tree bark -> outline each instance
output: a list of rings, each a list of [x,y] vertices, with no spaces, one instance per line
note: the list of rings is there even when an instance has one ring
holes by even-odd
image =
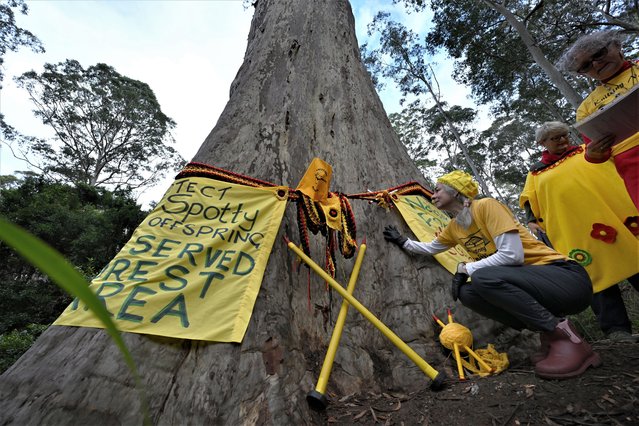
[[[255,10],[244,61],[231,87],[229,103],[193,160],[282,185],[296,186],[313,157],[320,157],[333,166],[331,190],[352,193],[383,189],[422,178],[393,130],[361,60],[351,10],[347,0],[259,0]],[[311,311],[307,306],[308,271],[294,267],[295,259],[280,238],[285,235],[298,242],[295,208],[289,205],[269,261],[247,333],[241,345],[173,339],[127,333],[124,337],[139,367],[149,403],[153,424],[314,424],[323,420],[309,409],[304,397],[314,387],[342,298],[325,290],[324,282],[311,274]],[[134,383],[117,349],[102,330],[52,326],[14,366],[7,370],[0,380],[0,424],[141,424],[142,417]],[[385,224],[393,224],[410,234],[399,215],[363,201],[352,200],[360,242],[366,237],[368,248],[354,295],[438,371],[446,365],[430,320],[431,314],[444,315],[451,302],[448,293],[451,276],[432,259],[414,259],[383,240],[381,232]],[[326,393],[339,396],[359,391],[414,390],[428,387],[430,380],[358,313],[351,308]],[[475,317],[460,306],[454,308],[455,319],[472,328],[478,345],[492,325]],[[346,285],[354,261],[337,258],[337,280]],[[312,258],[323,263],[324,240],[319,236],[313,239]]]

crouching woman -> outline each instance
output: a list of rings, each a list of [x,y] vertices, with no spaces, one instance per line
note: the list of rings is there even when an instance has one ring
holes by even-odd
[[[395,227],[387,226],[384,231],[384,238],[411,253],[434,255],[460,244],[475,261],[459,265],[453,281],[453,299],[458,299],[467,307],[482,315],[518,330],[527,329],[540,332],[541,348],[532,358],[537,376],[549,379],[564,379],[578,376],[591,366],[601,366],[601,359],[564,316],[578,313],[589,307],[592,297],[592,284],[584,268],[574,261],[548,247],[533,237],[515,218],[510,210],[495,199],[489,198],[474,200],[478,193],[478,187],[470,175],[461,171],[454,171],[438,178],[432,201],[437,208],[451,213],[453,219],[435,240],[428,243],[411,240],[401,235]]]

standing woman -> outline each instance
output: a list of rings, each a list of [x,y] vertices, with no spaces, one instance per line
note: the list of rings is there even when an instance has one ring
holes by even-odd
[[[621,51],[622,45],[620,35],[615,31],[603,31],[581,36],[562,56],[557,65],[563,70],[585,76],[598,82],[597,86],[582,103],[577,110],[576,117],[577,121],[582,120],[624,94],[631,88],[639,83],[639,67],[636,62],[632,62],[625,59]],[[586,159],[593,163],[603,163],[612,157],[618,172],[624,182],[628,192],[635,205],[639,210],[639,131],[622,142],[614,137],[615,129],[610,129],[611,135],[595,141],[586,140]],[[637,119],[639,123],[639,113],[635,111],[638,115]]]
[[[609,338],[617,340],[633,340],[630,321],[617,283],[627,278],[633,287],[639,291],[639,215],[611,161],[600,164],[588,163],[584,157],[584,146],[571,145],[568,126],[561,122],[546,122],[536,130],[535,139],[544,149],[540,161],[533,165],[527,177],[524,189],[520,197],[520,206],[525,210],[529,229],[536,234],[540,230],[545,231],[555,249],[579,262],[587,271],[592,281],[594,294],[591,306],[602,330]]]
[[[601,364],[600,358],[564,316],[584,311],[592,300],[592,285],[586,270],[576,262],[553,250],[534,238],[515,218],[510,210],[493,198],[474,199],[478,193],[478,187],[470,175],[461,171],[454,171],[439,178],[431,200],[437,208],[451,213],[454,217],[434,241],[428,243],[410,240],[400,234],[394,226],[387,226],[384,231],[385,239],[412,253],[434,255],[460,244],[475,261],[459,265],[453,281],[453,300],[459,299],[464,305],[482,315],[518,330],[527,329],[540,332],[542,345],[535,367],[536,374],[542,378],[563,379],[579,376],[590,366],[596,367]],[[473,282],[465,283],[469,275]]]

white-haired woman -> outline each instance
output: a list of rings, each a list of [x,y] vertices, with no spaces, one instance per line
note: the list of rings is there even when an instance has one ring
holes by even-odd
[[[478,195],[478,187],[469,174],[454,170],[438,179],[432,199],[437,208],[451,213],[454,217],[434,241],[428,243],[411,240],[401,235],[395,227],[387,226],[384,231],[385,239],[412,253],[434,255],[460,244],[475,261],[460,265],[453,281],[453,298],[458,298],[466,306],[482,315],[519,330],[524,328],[541,332],[542,349],[535,367],[536,374],[543,378],[560,379],[578,376],[589,367],[601,365],[601,360],[586,341],[581,338],[565,316],[580,312],[589,306],[592,296],[592,284],[584,268],[574,261],[548,247],[534,238],[514,217],[508,208],[490,197],[472,201]],[[465,283],[469,275],[472,283]]]
[[[553,121],[544,123],[535,130],[535,141],[544,148],[540,160],[531,167],[519,201],[527,216],[528,227],[534,234],[541,230],[545,232],[556,250],[572,258],[584,266],[592,281],[594,294],[592,308],[605,335],[614,340],[633,340],[631,325],[620,290],[616,284],[626,278],[635,289],[639,289],[639,239],[639,220],[636,209],[611,161],[593,165],[584,158],[584,146],[571,145],[569,128],[565,123]]]
[[[619,33],[615,31],[601,31],[583,36],[576,41],[560,58],[558,65],[562,70],[584,76],[597,81],[598,85],[581,104],[577,110],[576,117],[577,121],[582,120],[607,105],[639,83],[639,65],[635,62],[626,60],[622,52],[622,41]],[[636,207],[639,211],[639,131],[625,140],[617,140],[614,135],[616,129],[610,128],[610,135],[599,140],[591,141],[586,138],[586,160],[595,163],[603,163],[612,157],[618,172],[624,182],[628,192]]]

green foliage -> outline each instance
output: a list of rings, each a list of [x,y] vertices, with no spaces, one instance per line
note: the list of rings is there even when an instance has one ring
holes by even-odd
[[[40,334],[45,331],[48,326],[40,324],[28,324],[23,330],[14,330],[5,334],[0,334],[0,375],[8,368],[25,352],[30,348]]]
[[[417,95],[428,93],[428,85],[432,86],[429,62],[429,52],[424,45],[420,43],[418,35],[400,23],[391,19],[391,15],[386,12],[379,12],[368,26],[368,35],[379,35],[379,45],[377,49],[370,50],[367,45],[361,47],[362,55],[364,63],[376,82],[378,90],[382,87],[380,83],[381,79],[388,79],[394,81],[404,97],[410,94]]]
[[[17,226],[0,217],[0,239],[32,265],[51,278],[53,282],[72,296],[76,297],[85,304],[98,319],[104,324],[107,331],[118,345],[132,367],[135,371],[132,359],[122,339],[106,308],[94,293],[90,290],[87,282],[84,277],[80,274],[54,249],[41,240]]]
[[[0,0],[0,89],[4,75],[2,66],[5,54],[9,51],[15,52],[21,47],[29,47],[35,52],[45,52],[39,39],[30,32],[17,26],[15,20],[15,9],[20,13],[25,15],[29,12],[26,3],[22,0]]]
[[[136,387],[139,391],[144,419],[144,424],[150,424],[150,419],[148,413],[148,407],[139,375],[134,361],[110,315],[106,308],[89,286],[85,279],[55,250],[38,238],[0,217],[0,241],[5,243],[32,265],[37,268],[61,288],[84,303],[104,326],[106,331],[114,342],[122,354],[127,365],[135,378]]]
[[[433,12],[433,28],[426,37],[425,46],[433,52],[443,49],[456,63],[455,80],[471,87],[475,98],[479,104],[491,104],[494,112],[499,115],[516,113],[518,118],[538,123],[550,120],[569,120],[574,118],[574,109],[568,104],[526,47],[521,35],[498,9],[503,6],[521,24],[534,44],[551,63],[555,63],[563,52],[582,34],[600,29],[621,28],[630,33],[639,33],[637,4],[619,0],[613,1],[536,1],[522,0],[511,2],[464,0],[452,2],[441,0],[422,1],[404,0],[418,10],[426,8],[428,4]],[[572,86],[583,96],[590,92],[592,83],[586,80],[565,76]]]
[[[440,120],[442,124],[441,129],[451,135],[450,146],[459,148],[464,164],[468,166],[480,185],[484,194],[490,195],[490,188],[469,151],[468,140],[459,126],[468,121],[468,115],[474,116],[474,111],[454,106],[446,110],[446,103],[442,101],[437,80],[433,73],[427,57],[428,51],[419,41],[418,35],[401,24],[392,20],[389,13],[379,12],[368,28],[369,35],[375,32],[380,34],[379,47],[369,51],[365,45],[362,49],[364,62],[371,72],[379,77],[394,80],[403,95],[427,96],[435,103],[431,116],[433,120]],[[418,149],[418,143],[403,141],[409,148],[422,154],[434,148]],[[394,117],[396,123],[409,122],[410,111],[404,110],[402,114],[404,118]],[[456,154],[447,149],[447,157],[450,162],[456,164]],[[425,104],[412,104],[406,109],[425,109]],[[415,123],[409,123],[414,128]],[[409,129],[409,134],[415,132]],[[431,138],[431,143],[436,141]],[[379,78],[373,80],[379,82]]]
[[[8,189],[12,187],[18,183],[18,178],[12,175],[0,175],[0,189]]]
[[[483,157],[481,161],[483,171],[491,176],[492,180],[498,183],[498,190],[502,198],[514,210],[518,210],[518,200],[525,181],[527,173],[531,164],[531,159],[538,159],[541,151],[531,138],[534,133],[534,126],[524,120],[512,119],[508,117],[501,117],[494,120],[489,128],[479,133],[479,140],[483,149],[477,153]]]
[[[444,0],[394,0],[416,11],[432,10],[432,27],[423,38],[401,23],[393,21],[389,13],[378,13],[369,27],[369,35],[379,36],[379,45],[374,51],[362,45],[362,58],[379,90],[386,81],[393,81],[404,96],[412,95],[418,99],[390,118],[401,139],[424,172],[431,176],[449,168],[468,169],[465,163],[477,170],[476,177],[490,183],[500,199],[514,208],[532,158],[537,159],[539,152],[533,140],[534,128],[544,121],[558,120],[568,122],[574,121],[574,109],[563,97],[544,69],[534,58],[519,33],[499,10],[505,8],[525,29],[547,60],[554,63],[565,49],[581,34],[604,28],[622,28],[629,33],[639,32],[637,4],[619,1],[606,2],[597,0],[592,2],[527,1],[501,2],[486,0],[461,0],[452,2]],[[454,79],[470,87],[476,104],[490,107],[493,123],[480,133],[476,132],[475,113],[456,106],[444,107],[449,123],[445,122],[443,115],[424,101],[434,97],[432,88],[437,88],[437,79],[429,66],[435,55],[443,52],[455,61]],[[584,97],[591,89],[591,81],[565,75],[565,80]],[[454,147],[461,145],[450,131],[454,129],[459,133],[467,152],[463,163]],[[629,44],[629,50],[636,49],[637,40]],[[438,104],[445,105],[445,92]]]
[[[454,169],[469,169],[460,153],[454,135],[447,121],[442,116],[437,107],[429,107],[420,99],[419,99],[410,103],[399,113],[390,114],[389,118],[402,143],[406,146],[410,155],[424,174],[434,181],[442,174]],[[469,108],[463,108],[459,106],[448,107],[446,103],[441,103],[457,133],[463,138],[466,143],[471,143],[475,136],[472,126],[476,116],[476,112]]]
[[[390,14],[379,12],[368,27],[369,36],[375,34],[379,36],[379,47],[371,51],[364,45],[362,49],[364,62],[380,87],[379,81],[393,80],[403,96],[413,95],[418,99],[411,103],[398,114],[391,115],[390,119],[401,140],[424,173],[432,179],[451,169],[462,169],[470,171],[481,182],[492,181],[494,189],[497,183],[482,172],[488,151],[473,129],[477,112],[471,109],[458,106],[448,106],[438,90],[438,83],[430,65],[434,52],[431,46],[421,42],[419,35],[402,24],[393,20]]]
[[[15,13],[14,9],[19,13],[26,15],[29,9],[23,0],[0,0],[0,89],[2,88],[2,84],[4,77],[3,67],[5,54],[10,51],[16,52],[20,47],[28,47],[35,52],[45,52],[39,39],[30,32],[17,26],[15,20]],[[4,121],[4,115],[0,113],[0,134],[7,140],[12,140],[16,138],[17,132],[9,125]]]
[[[494,103],[496,109],[507,107],[512,99],[518,96],[518,89],[527,86],[521,84],[543,72],[535,63],[517,32],[512,30],[501,14],[482,3],[472,0],[455,2],[433,1],[432,6],[434,13],[434,28],[427,38],[427,43],[431,49],[444,48],[449,55],[458,62],[454,76],[456,80],[470,86],[477,101],[482,104]],[[552,102],[557,102],[560,98],[558,91],[554,90],[550,92]],[[547,87],[551,83],[544,79],[539,82]],[[455,12],[462,15],[448,15]],[[457,43],[468,43],[463,46]]]
[[[400,140],[406,147],[409,155],[423,174],[429,178],[433,183],[436,174],[430,173],[436,167],[438,162],[433,153],[432,145],[427,143],[422,142],[430,137],[425,130],[424,115],[419,112],[419,106],[411,104],[408,108],[400,113],[390,113],[389,119]]]
[[[44,172],[70,183],[129,190],[154,184],[167,173],[179,169],[183,164],[183,159],[171,145],[173,141],[170,131],[175,125],[174,121],[163,113],[153,92],[147,84],[121,75],[112,67],[100,63],[85,69],[75,59],[55,64],[44,64],[44,71],[40,75],[34,71],[27,72],[16,78],[18,86],[26,89],[35,106],[34,114],[41,119],[44,124],[52,127],[56,135],[54,141],[25,137],[22,142],[41,162],[40,166]]]
[[[49,243],[72,263],[85,277],[90,278],[110,261],[131,236],[133,231],[146,215],[127,193],[115,193],[82,185],[75,187],[48,181],[41,177],[26,177],[16,188],[0,189],[0,215]],[[0,256],[3,260],[0,270],[0,333],[23,327],[29,323],[50,324],[70,302],[69,296],[52,283],[48,278],[6,246],[0,243]]]

